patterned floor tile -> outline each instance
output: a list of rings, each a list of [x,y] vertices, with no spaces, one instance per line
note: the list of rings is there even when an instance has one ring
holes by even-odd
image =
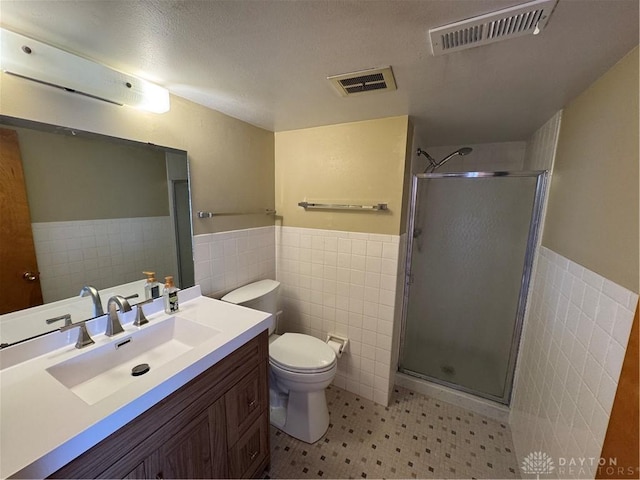
[[[510,430],[507,425],[461,408],[400,387],[395,388],[389,407],[384,407],[332,385],[326,392],[331,421],[328,431],[316,444],[310,445],[295,439],[271,426],[271,465],[264,478],[330,478],[334,479],[393,478],[421,479],[440,478],[456,479],[469,478],[519,478],[519,470],[512,443]]]

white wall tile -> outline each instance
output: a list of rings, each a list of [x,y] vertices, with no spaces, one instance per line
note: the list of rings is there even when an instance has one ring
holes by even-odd
[[[618,305],[617,308],[614,325],[611,332],[614,339],[622,346],[626,349],[627,344],[632,325],[633,313],[629,310],[621,305]]]
[[[613,404],[617,387],[617,383],[605,372],[602,376],[598,390],[597,397],[599,404],[604,411],[607,412],[611,411]]]
[[[294,331],[326,337],[328,333],[349,336],[350,346],[339,362],[339,368],[334,384],[369,399],[387,405],[392,379],[390,375],[392,342],[394,330],[396,287],[399,240],[397,236],[282,227],[282,233],[274,235],[284,243],[277,245],[277,278],[282,284],[281,297],[284,307],[282,331]],[[289,247],[297,236],[300,240],[300,253],[297,259]],[[303,297],[304,290],[307,302]]]
[[[637,295],[541,246],[537,260],[518,363],[518,371],[515,379],[510,420],[515,447],[519,460],[532,451],[542,451],[551,456],[558,466],[558,459],[598,457],[602,447],[629,336],[633,315],[626,305],[637,303]],[[594,471],[577,470],[573,472],[567,470],[557,473],[564,478],[593,476]],[[566,315],[562,308],[566,304]]]
[[[196,235],[194,239],[195,249],[194,253],[195,261],[195,282],[200,285],[203,295],[219,298],[228,292],[245,284],[264,279],[276,277],[275,253],[275,227],[271,226],[210,234]],[[282,236],[282,250],[287,258],[291,258],[286,273],[299,274],[298,268],[302,263],[294,259],[299,258],[299,246],[300,237],[294,232],[288,232]]]
[[[164,233],[172,230],[170,217],[142,217],[100,220],[36,223],[32,224],[36,252],[41,278],[43,298],[46,303],[78,295],[80,286],[90,284],[100,289],[144,278],[142,271],[149,270],[155,271],[159,280],[164,276],[175,274],[175,258],[171,239]],[[198,253],[198,261],[207,261],[209,253],[199,248]]]
[[[611,341],[609,345],[609,349],[606,358],[604,367],[607,373],[614,379],[618,379],[621,369],[624,358],[625,349],[619,344],[615,341]]]

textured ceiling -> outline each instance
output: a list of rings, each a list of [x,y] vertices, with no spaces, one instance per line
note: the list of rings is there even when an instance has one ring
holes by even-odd
[[[0,19],[2,26],[161,84],[175,94],[272,131],[279,131],[405,114],[411,115],[426,145],[438,145],[523,140],[638,44],[639,0],[560,0],[546,29],[539,36],[528,36],[439,57],[431,56],[427,29],[523,2],[516,0],[316,0],[146,1],[118,0],[48,1],[1,0]],[[326,76],[392,64],[399,90],[349,98],[340,98],[327,81]]]

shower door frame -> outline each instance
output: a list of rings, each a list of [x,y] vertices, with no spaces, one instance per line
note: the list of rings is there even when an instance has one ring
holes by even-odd
[[[533,267],[533,262],[538,242],[545,198],[547,192],[548,170],[538,171],[510,171],[478,172],[424,173],[413,174],[409,208],[407,239],[407,250],[405,262],[405,272],[398,365],[399,372],[466,393],[506,405],[510,405],[515,370]],[[414,238],[415,220],[418,186],[420,179],[455,178],[476,178],[480,179],[493,177],[536,177],[536,182],[532,212],[528,235],[516,314],[514,330],[512,337],[504,393],[501,397],[478,391],[434,377],[409,370],[405,370],[401,365],[404,352],[409,296],[412,275],[411,268]]]

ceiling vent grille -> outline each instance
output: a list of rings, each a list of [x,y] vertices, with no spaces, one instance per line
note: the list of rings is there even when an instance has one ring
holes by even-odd
[[[388,66],[326,77],[328,79],[341,96],[352,96],[374,91],[383,91],[396,90],[397,88],[391,67]]]
[[[529,34],[537,34],[545,27],[558,0],[535,0],[530,2],[439,27],[429,30],[432,50],[433,55],[437,56],[513,38]]]

